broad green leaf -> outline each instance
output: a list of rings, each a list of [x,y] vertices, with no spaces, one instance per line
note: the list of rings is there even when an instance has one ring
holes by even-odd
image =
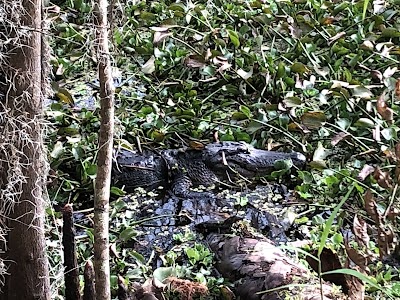
[[[285,77],[286,73],[286,68],[284,62],[280,61],[282,62],[279,62],[279,63],[276,75],[276,79],[279,79]]]
[[[143,20],[150,21],[156,19],[157,16],[155,14],[148,12],[142,12],[139,17],[139,18]]]
[[[297,62],[295,63],[291,66],[291,71],[295,73],[302,74],[303,74],[309,71],[309,70],[303,63]]]
[[[239,37],[237,32],[233,31],[234,30],[227,29],[227,32],[231,41],[234,46],[238,48],[240,45]]]
[[[400,37],[400,32],[397,28],[389,27],[383,29],[381,35],[383,37],[389,38],[393,38]]]
[[[245,132],[241,131],[239,131],[234,133],[235,136],[237,141],[244,141],[248,143],[252,142],[251,141],[251,138],[249,134]]]
[[[160,282],[164,282],[167,278],[172,276],[176,276],[176,269],[173,267],[158,267],[153,273],[154,278],[158,279]]]
[[[120,239],[125,242],[129,241],[133,238],[137,236],[137,231],[136,229],[132,227],[128,227],[120,233],[119,238]]]
[[[115,195],[116,196],[121,196],[125,195],[125,191],[122,190],[116,187],[112,186],[110,190],[111,194]]]
[[[246,106],[242,105],[240,105],[239,110],[249,118],[251,117],[251,113],[250,109]]]

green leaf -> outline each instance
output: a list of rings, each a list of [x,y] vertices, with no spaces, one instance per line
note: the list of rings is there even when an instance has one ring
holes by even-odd
[[[234,30],[227,29],[227,32],[231,41],[234,46],[238,48],[240,45],[239,37],[237,32],[233,31]]]
[[[251,142],[251,136],[247,133],[242,131],[238,131],[234,133],[235,137],[237,141],[243,141],[249,143]]]
[[[146,260],[144,256],[136,251],[134,250],[130,250],[129,253],[129,255],[133,257],[139,262],[143,265],[147,264],[146,263]]]
[[[202,75],[211,76],[215,75],[216,71],[216,67],[212,66],[207,66],[203,68],[201,68],[200,72]]]
[[[158,267],[153,273],[154,278],[158,279],[160,283],[161,282],[162,282],[169,277],[174,276],[176,276],[176,268],[174,267]]]
[[[140,19],[150,21],[156,19],[156,15],[152,13],[148,12],[142,12],[140,15]]]
[[[343,238],[342,234],[338,233],[335,233],[332,237],[332,242],[336,245],[340,246],[343,242],[344,239]]]
[[[234,112],[232,115],[232,119],[235,120],[239,120],[237,121],[244,120],[248,119],[248,117],[242,112]]]
[[[344,203],[348,200],[354,189],[354,185],[352,185],[348,190],[346,194],[335,208],[329,218],[326,222],[325,225],[323,233],[322,231],[321,239],[319,245],[318,252],[318,256],[319,258],[322,252],[325,247],[328,236],[331,230],[334,219],[336,218],[340,209]]]
[[[110,190],[110,193],[116,196],[120,196],[118,197],[125,195],[125,191],[122,190],[116,187],[112,186]]]
[[[309,70],[303,63],[298,62],[294,63],[291,67],[291,71],[294,73],[303,74],[309,71]]]
[[[137,236],[137,230],[132,227],[128,227],[120,233],[119,238],[120,239],[125,242],[126,242]]]
[[[400,37],[400,32],[397,28],[389,27],[383,29],[381,35],[383,37],[389,38],[393,38]]]
[[[249,118],[251,118],[251,113],[250,109],[247,106],[241,105],[239,106],[239,110]]]
[[[286,68],[284,62],[279,62],[278,69],[276,75],[276,79],[279,79],[284,77],[285,75],[286,77]]]

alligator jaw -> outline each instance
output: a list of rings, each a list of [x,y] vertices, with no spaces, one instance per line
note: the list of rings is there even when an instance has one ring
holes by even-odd
[[[283,152],[268,151],[257,149],[247,144],[232,142],[224,142],[219,144],[210,144],[213,146],[207,148],[203,160],[211,170],[218,173],[222,173],[228,170],[233,170],[241,175],[248,177],[265,175],[273,171],[276,161],[281,160],[291,159],[295,166],[300,167],[305,164],[306,159],[303,154],[296,152],[287,153]]]

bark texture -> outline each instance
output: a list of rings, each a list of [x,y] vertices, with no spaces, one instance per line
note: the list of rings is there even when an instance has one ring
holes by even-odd
[[[65,284],[65,300],[81,300],[80,290],[79,275],[79,271],[77,259],[74,224],[73,217],[73,209],[71,204],[66,204],[62,210],[63,216],[63,236],[62,240],[64,251],[64,264],[65,268],[64,272]]]
[[[3,299],[15,300],[50,299],[50,292],[49,269],[45,249],[44,223],[45,211],[44,193],[46,178],[46,170],[45,151],[43,147],[42,128],[43,115],[41,84],[41,54],[42,43],[41,36],[41,0],[23,0],[20,12],[20,26],[24,26],[30,30],[22,30],[16,26],[13,36],[18,37],[18,42],[9,54],[9,64],[6,68],[6,77],[10,87],[9,92],[6,96],[2,108],[9,112],[10,120],[18,125],[18,138],[8,142],[18,154],[19,165],[23,180],[20,186],[16,187],[8,223],[9,230],[7,258],[10,265],[8,271],[10,275],[7,279]],[[11,169],[7,172],[17,172]],[[10,180],[7,184],[13,184]]]
[[[94,279],[95,281],[94,268],[92,263],[89,259],[86,264],[85,266],[84,275],[84,289],[83,300],[94,300],[96,299],[95,292],[95,288]]]
[[[94,233],[95,237],[94,254],[94,264],[96,284],[96,300],[110,300],[110,294],[109,245],[109,239],[108,235],[109,229],[109,204],[111,173],[114,122],[114,92],[109,51],[108,42],[107,0],[98,0],[96,4],[95,15],[98,68],[100,87],[101,107],[100,112],[101,120],[99,142],[98,162],[97,177],[95,183],[95,196]]]

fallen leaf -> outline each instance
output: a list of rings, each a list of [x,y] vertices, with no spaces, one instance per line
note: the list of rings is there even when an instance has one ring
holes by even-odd
[[[392,183],[391,185],[392,180],[390,176],[389,172],[384,172],[378,167],[376,167],[375,170],[374,174],[374,178],[381,187],[387,189],[392,187]]]
[[[251,68],[250,71],[247,72],[242,69],[237,70],[237,74],[245,80],[249,79],[253,74],[253,68]]]
[[[365,271],[368,264],[368,256],[360,251],[356,250],[358,249],[353,248],[349,245],[347,241],[346,240],[345,245],[346,252],[350,260],[354,262],[356,265],[360,267],[362,271]]]
[[[206,64],[204,57],[200,55],[190,55],[185,59],[184,64],[185,62],[186,66],[193,68],[201,68],[207,65]]]
[[[381,72],[377,70],[371,70],[371,76],[373,81],[377,83],[382,83],[383,79],[383,76]]]
[[[360,172],[357,177],[358,180],[363,181],[367,178],[366,177],[374,172],[375,168],[367,164],[365,164]]]
[[[154,34],[153,39],[153,43],[156,44],[166,39],[167,37],[172,35],[172,33],[168,32],[164,32],[156,31]]]
[[[345,36],[346,36],[346,32],[340,32],[338,33],[334,36],[330,38],[329,39],[328,45],[330,45],[336,41],[337,40]]]
[[[142,66],[142,72],[145,74],[150,74],[154,72],[155,70],[155,57],[153,54],[148,61]]]
[[[400,78],[398,79],[397,80],[395,86],[395,94],[398,99],[400,99]]]
[[[378,228],[378,237],[377,241],[381,259],[382,258],[387,255],[391,253],[394,248],[395,248],[394,237],[395,236],[392,228],[388,226],[384,226],[382,223]]]
[[[352,136],[349,133],[345,132],[341,132],[337,134],[332,138],[331,143],[332,146],[336,146],[339,142],[348,138]]]
[[[381,222],[381,215],[379,214],[375,200],[370,189],[368,189],[364,195],[364,203],[365,209],[369,216],[374,220],[376,224],[380,224]]]
[[[301,120],[304,126],[305,126],[309,129],[317,129],[321,127],[326,121],[326,117],[324,113],[325,112],[315,111],[313,112],[308,112],[304,113],[301,117]]]
[[[367,248],[369,247],[369,243],[370,239],[367,230],[367,225],[365,221],[356,214],[354,217],[353,222],[353,231],[355,235],[357,243],[360,245],[361,244]]]
[[[203,143],[196,141],[190,141],[189,143],[189,147],[192,149],[197,150],[201,150],[205,148],[205,145]]]
[[[393,120],[393,110],[387,106],[385,99],[385,93],[383,93],[377,100],[377,110],[378,112],[384,120],[385,120],[390,124],[392,124]]]

